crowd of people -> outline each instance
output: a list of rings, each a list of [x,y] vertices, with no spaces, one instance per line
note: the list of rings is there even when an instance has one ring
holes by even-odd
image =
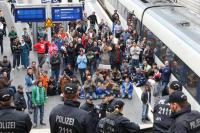
[[[68,31],[60,24],[56,24],[53,28],[53,35],[52,40],[47,40],[46,34],[38,34],[38,43],[32,45],[31,39],[25,27],[24,32],[20,41],[14,28],[7,34],[10,39],[10,46],[13,57],[13,65],[4,54],[2,62],[0,60],[0,71],[1,75],[0,84],[0,108],[7,107],[0,114],[2,121],[7,118],[3,115],[9,110],[10,115],[14,111],[9,107],[12,101],[11,97],[14,96],[14,103],[18,111],[24,111],[27,107],[29,113],[33,115],[33,127],[36,128],[38,124],[38,110],[40,113],[40,125],[46,125],[43,120],[44,114],[44,106],[47,101],[47,96],[60,94],[64,100],[64,105],[58,105],[52,111],[49,118],[51,131],[53,133],[61,132],[92,133],[96,132],[101,133],[108,132],[112,133],[139,132],[140,127],[126,118],[122,114],[124,103],[122,100],[116,100],[115,97],[124,99],[125,98],[132,99],[134,87],[141,87],[143,91],[141,98],[143,104],[142,109],[142,122],[149,121],[148,113],[149,106],[153,105],[154,121],[154,132],[164,132],[170,130],[170,132],[179,133],[179,127],[185,127],[180,133],[189,132],[196,133],[200,131],[199,127],[200,113],[191,111],[191,107],[187,100],[187,97],[181,92],[182,86],[178,83],[171,82],[168,90],[171,74],[170,63],[166,60],[164,65],[158,66],[154,60],[154,48],[150,44],[148,38],[144,37],[140,39],[135,28],[136,22],[134,16],[127,18],[127,29],[124,29],[120,22],[120,18],[116,9],[112,17],[113,27],[109,27],[107,22],[103,19],[98,23],[95,12],[88,16],[86,12],[83,15],[83,20],[77,21],[72,21],[68,23]],[[15,122],[19,121],[17,117],[22,118],[24,129],[20,129],[13,123],[4,123],[0,121],[0,131],[13,131],[14,126],[17,131],[29,132],[32,126],[29,115],[24,114],[15,117]],[[21,65],[27,72],[24,78],[26,86],[20,85],[15,89],[10,78],[11,71],[16,71],[16,69],[21,69]],[[30,62],[29,53],[32,52],[32,48],[37,52],[38,64],[34,61]],[[79,108],[80,104],[76,99],[81,98],[86,99],[86,103]],[[96,106],[92,102],[97,99],[102,99],[102,103]],[[10,125],[1,129],[1,124]],[[5,30],[2,29],[2,36],[6,35]],[[3,55],[3,43],[0,43],[2,53]],[[168,117],[175,112],[174,118]],[[164,100],[159,99],[164,96],[168,97]],[[25,93],[27,97],[27,102],[24,97]],[[46,63],[48,68],[43,67]],[[190,123],[190,127],[188,127],[187,123]],[[179,115],[184,118],[178,118]],[[0,40],[1,38],[1,30],[0,32]],[[169,119],[168,123],[165,121]],[[173,119],[173,126],[171,124]]]

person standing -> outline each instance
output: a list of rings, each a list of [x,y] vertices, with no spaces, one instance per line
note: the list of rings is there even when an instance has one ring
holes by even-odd
[[[23,38],[21,40],[22,47],[21,45],[21,51],[22,49],[21,54],[21,66],[22,64],[25,69],[29,66],[29,54],[30,48],[28,44],[27,44]]]
[[[130,49],[130,54],[132,59],[131,60],[132,67],[137,67],[138,69],[139,65],[139,59],[140,49],[134,41]]]
[[[16,108],[16,110],[21,111],[26,111],[24,110],[28,107],[27,106],[24,96],[23,86],[21,85],[19,85],[17,89],[17,91],[15,95],[14,96],[14,104]]]
[[[3,61],[0,61],[0,74],[4,74],[2,73],[5,72],[8,74],[8,79],[10,79],[11,66],[11,62],[9,60],[8,62],[7,56],[3,56]]]
[[[30,67],[27,69],[27,73],[25,77],[25,82],[26,88],[25,89],[27,97],[27,101],[28,109],[29,113],[32,114],[32,90],[35,83],[35,78],[33,74],[33,71],[32,67]]]
[[[112,29],[112,33],[114,33],[114,27],[117,22],[118,20],[119,22],[119,13],[118,15],[117,10],[114,10],[114,14],[112,16],[112,20],[113,24]]]
[[[141,98],[142,104],[143,102],[142,111],[142,122],[143,122],[147,121],[145,120],[150,121],[148,117],[149,105],[151,102],[151,92],[149,83],[146,83],[145,85],[145,89],[142,94]]]
[[[3,15],[2,11],[0,11],[0,21],[3,25],[3,35],[7,36],[6,31],[6,25],[7,27],[6,21]]]
[[[94,126],[92,122],[92,118],[89,114],[89,113],[81,109],[79,109],[80,103],[81,102],[77,101],[78,95],[78,87],[76,84],[72,83],[69,83],[64,89],[64,105],[60,104],[53,108],[53,109],[50,114],[49,118],[50,126],[51,133],[62,133],[66,131],[72,133],[94,133]],[[65,122],[63,120],[69,120]]]
[[[77,59],[76,63],[77,61],[79,71],[80,73],[82,84],[84,84],[85,78],[84,80],[85,76],[85,72],[87,65],[87,59],[85,55],[83,50],[80,50],[80,55],[78,55]]]
[[[59,55],[57,51],[54,51],[52,57],[50,58],[51,70],[51,76],[55,78],[56,80],[57,82],[59,78],[60,70],[61,60]]]
[[[97,24],[98,26],[97,18],[95,13],[94,10],[90,16],[89,15],[87,19],[90,21],[90,28],[91,26],[94,30],[95,28],[95,24]]]
[[[11,107],[12,100],[12,96],[7,88],[0,88],[0,121],[1,125],[5,125],[4,126],[0,126],[0,131],[4,133],[12,132],[19,133],[29,133],[31,129],[32,125],[32,123],[29,115],[23,112],[15,110],[15,109],[12,105]]]
[[[173,82],[170,82],[169,88],[168,92],[169,91],[169,95],[166,96],[161,97],[158,101],[156,101],[154,106],[153,113],[154,120],[153,127],[153,132],[156,133],[162,133],[160,132],[164,133],[168,132],[169,129],[173,121],[173,118],[171,116],[171,112],[169,100],[169,96],[170,95],[174,92],[178,91],[182,91],[182,84],[180,82],[176,81],[171,81]]]
[[[41,69],[42,67],[45,62],[46,57],[45,56],[46,46],[50,46],[50,43],[48,42],[46,42],[42,39],[44,38],[40,38],[39,42],[38,43],[34,45],[34,47],[37,51],[38,55],[38,59],[39,65],[38,65]]]
[[[16,65],[18,70],[19,68],[20,70],[20,63],[21,55],[22,49],[21,51],[22,46],[21,48],[21,42],[20,44],[19,38],[16,38],[13,44],[13,69],[12,69],[14,72]]]
[[[10,41],[10,45],[11,51],[13,54],[13,47],[12,47],[14,42],[17,37],[17,31],[16,33],[15,29],[13,25],[11,28],[11,32],[10,30],[8,37],[9,35]]]
[[[175,91],[177,92],[173,92],[169,97],[169,99],[170,107],[172,112],[172,116],[171,116],[174,120],[171,125],[169,132],[172,133],[199,133],[200,131],[200,123],[199,125],[200,117],[200,112],[198,111],[191,110],[191,106],[189,102],[188,104],[187,96],[184,93],[180,91]]]
[[[170,80],[171,74],[171,72],[172,74],[171,69],[169,65],[169,62],[167,61],[165,61],[165,65],[162,67],[161,68],[159,71],[160,71],[161,75],[161,82],[163,91],[162,92],[162,96],[164,96],[168,94],[167,90],[167,86]]]
[[[43,122],[44,112],[44,104],[45,104],[47,100],[47,96],[45,88],[43,86],[42,81],[39,80],[36,86],[33,87],[32,94],[32,100],[34,111],[34,124],[33,128],[36,128],[37,127],[38,113],[38,109],[40,112],[40,124],[43,125],[47,125]]]

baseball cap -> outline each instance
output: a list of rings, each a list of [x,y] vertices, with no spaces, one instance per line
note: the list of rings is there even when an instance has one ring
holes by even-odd
[[[65,85],[64,92],[66,94],[75,94],[78,90],[78,88],[76,84],[72,83],[68,84],[66,87]]]
[[[171,89],[179,91],[182,91],[182,84],[178,81],[173,81],[170,83],[170,87],[169,85],[170,89]]]
[[[172,93],[169,97],[168,102],[171,103],[183,103],[187,101],[187,96],[181,91],[176,91]]]
[[[0,89],[0,101],[5,101],[9,100],[11,96],[12,96],[10,91],[8,90],[10,89],[4,88],[2,89]]]

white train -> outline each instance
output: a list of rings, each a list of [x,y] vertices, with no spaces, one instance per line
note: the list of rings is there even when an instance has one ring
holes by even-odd
[[[172,68],[173,73],[172,80],[179,80],[184,86],[184,92],[188,97],[190,103],[192,103],[192,108],[196,110],[200,110],[200,67],[199,69],[200,63],[200,27],[199,16],[189,11],[183,7],[170,7],[170,5],[174,6],[174,3],[160,2],[157,0],[152,0],[149,2],[147,2],[151,0],[98,0],[107,11],[111,14],[114,12],[114,8],[118,10],[123,25],[126,25],[126,20],[128,13],[134,10],[135,15],[138,19],[138,24],[140,23],[143,11],[148,7],[157,5],[158,6],[168,5],[164,7],[158,7],[149,9],[145,12],[143,20],[144,30],[145,36],[152,42],[152,46],[156,48],[155,58],[157,63],[161,63],[165,60],[169,60]]]

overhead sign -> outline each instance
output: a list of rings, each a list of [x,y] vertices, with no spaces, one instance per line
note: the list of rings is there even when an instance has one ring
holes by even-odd
[[[82,18],[82,8],[81,6],[79,7],[52,7],[52,20],[55,21],[68,21],[77,20],[81,20]]]
[[[54,26],[53,25],[53,23],[51,19],[49,18],[48,18],[45,23],[45,26],[46,28]]]
[[[46,19],[46,13],[45,8],[16,8],[15,11],[15,21],[18,22],[16,21],[27,22],[44,22]]]

